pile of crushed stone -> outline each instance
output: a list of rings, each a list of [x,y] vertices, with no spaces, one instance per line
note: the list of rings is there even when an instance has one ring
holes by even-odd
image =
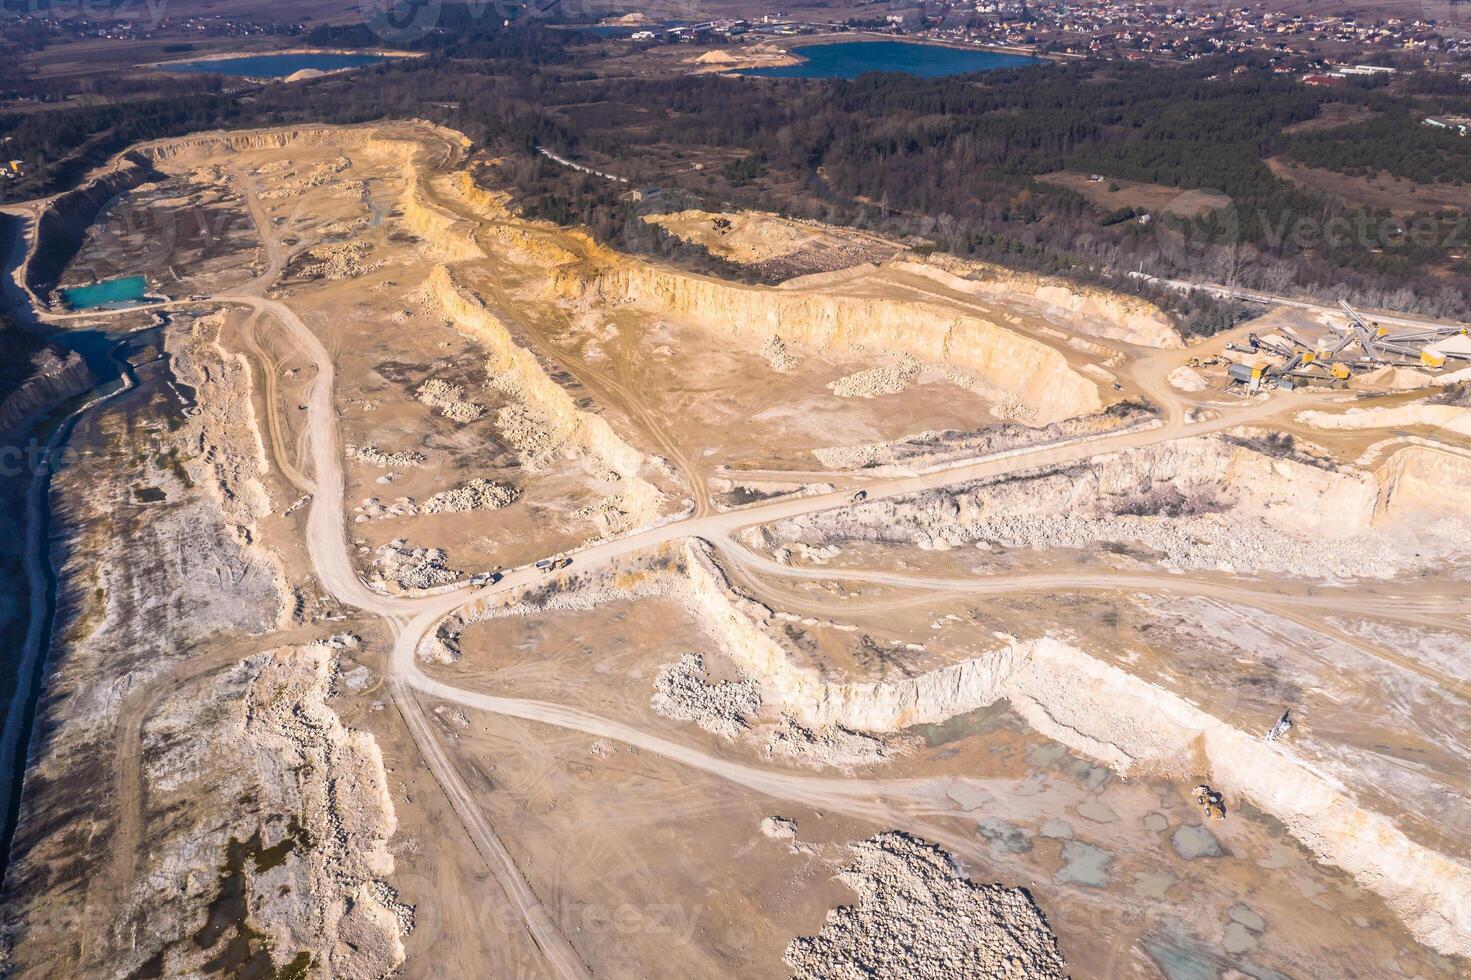
[[[349,458],[372,465],[385,468],[421,467],[426,461],[426,457],[421,453],[409,451],[405,452],[388,452],[372,444],[360,447],[349,444],[346,449],[346,454]]]
[[[366,258],[370,251],[370,245],[362,242],[346,242],[316,246],[305,253],[295,274],[303,279],[320,279],[332,281],[356,278],[382,268],[383,262],[367,262]]]
[[[751,679],[717,683],[709,683],[702,656],[692,653],[683,655],[679,662],[662,667],[655,679],[655,692],[651,700],[654,710],[661,715],[679,721],[691,721],[707,731],[728,738],[738,735],[748,727],[748,720],[760,710],[761,698],[759,686]]]
[[[425,514],[455,513],[503,508],[516,500],[520,492],[516,487],[480,478],[473,478],[460,486],[432,495],[418,511]]]
[[[761,355],[774,371],[786,372],[794,369],[801,364],[801,358],[790,352],[783,339],[773,334],[765,343],[761,349]]]
[[[499,409],[496,418],[496,426],[501,435],[517,451],[525,468],[534,469],[546,465],[566,441],[570,434],[570,430],[560,425],[552,418],[525,405],[513,404]]]
[[[430,379],[422,384],[417,392],[417,397],[420,402],[437,409],[446,417],[456,422],[467,423],[480,419],[485,413],[486,409],[482,405],[465,399],[465,389],[461,385],[449,383],[439,379]]]
[[[451,584],[459,578],[462,573],[448,567],[448,555],[440,548],[410,547],[405,539],[399,538],[377,549],[373,564],[381,579],[394,583],[404,589],[423,589]]]
[[[834,725],[812,730],[801,725],[790,716],[786,716],[779,727],[771,732],[767,745],[768,754],[779,754],[817,765],[845,767],[879,764],[889,758],[887,747],[881,739]]]
[[[923,978],[927,980],[971,980],[982,977],[1045,980],[1066,978],[1068,969],[1046,920],[1025,889],[973,883],[958,870],[950,856],[936,845],[904,833],[890,831],[850,846],[856,860],[837,877],[860,895],[858,904],[832,909],[817,937],[798,937],[790,943],[784,957],[797,980],[851,980],[855,978]]]
[[[921,372],[921,363],[907,355],[901,355],[895,364],[872,368],[849,375],[831,383],[827,386],[837,397],[871,397],[902,392],[917,380]]]

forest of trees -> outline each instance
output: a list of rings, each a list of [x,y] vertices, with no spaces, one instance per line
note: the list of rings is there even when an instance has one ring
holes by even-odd
[[[1397,108],[1359,124],[1297,136],[1287,146],[1288,155],[1306,164],[1355,176],[1370,176],[1383,172],[1421,184],[1452,183],[1459,186],[1471,180],[1471,148],[1458,132],[1424,125],[1425,111]]]
[[[447,29],[408,43],[427,55],[303,85],[251,87],[231,95],[208,91],[92,109],[0,116],[0,128],[24,158],[39,161],[36,179],[2,191],[30,196],[56,189],[129,142],[218,126],[427,116],[453,127],[514,162],[497,170],[529,213],[586,226],[617,245],[693,260],[689,250],[636,220],[641,209],[730,203],[858,226],[1019,267],[1136,288],[1127,270],[1283,291],[1296,290],[1430,313],[1466,315],[1471,276],[1456,237],[1459,215],[1420,216],[1432,234],[1386,242],[1379,233],[1390,216],[1304,192],[1274,176],[1263,160],[1279,153],[1349,173],[1372,158],[1417,180],[1458,180],[1471,164],[1471,141],[1418,126],[1420,106],[1443,112],[1471,108],[1463,87],[1409,79],[1415,99],[1365,85],[1331,92],[1303,86],[1243,60],[1209,59],[1179,67],[1087,61],[938,79],[873,74],[849,82],[711,77],[601,78],[594,38],[537,25],[510,28],[450,11]],[[1231,207],[1183,221],[1158,213],[1145,225],[1121,206],[1097,207],[1070,190],[1033,178],[1063,169],[1229,195]],[[664,190],[656,202],[633,205],[608,186],[534,157],[539,145]],[[1325,99],[1357,103],[1373,113],[1362,123],[1294,135],[1283,130],[1313,117]],[[1231,311],[1196,302],[1180,316],[1218,325]],[[1375,233],[1304,237],[1301,227],[1334,227],[1334,221]],[[351,36],[323,28],[313,41],[349,44]]]

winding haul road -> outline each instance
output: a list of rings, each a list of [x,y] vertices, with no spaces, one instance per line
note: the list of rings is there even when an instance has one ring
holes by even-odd
[[[345,508],[343,461],[334,406],[334,364],[322,341],[285,302],[266,296],[289,260],[248,174],[234,173],[267,256],[267,267],[256,279],[203,301],[249,308],[255,323],[271,318],[316,369],[304,396],[309,474],[286,474],[311,495],[306,521],[306,544],[312,565],[324,588],[340,602],[384,619],[395,639],[386,664],[387,688],[419,751],[509,901],[519,910],[528,933],[556,974],[566,978],[588,977],[588,969],[515,865],[512,856],[484,816],[437,735],[420,696],[618,741],[772,797],[823,807],[880,822],[970,812],[982,781],[947,778],[901,780],[845,779],[801,775],[732,762],[615,721],[554,703],[498,697],[444,683],[422,672],[416,651],[444,617],[469,603],[517,591],[544,578],[531,565],[508,571],[496,584],[429,595],[388,595],[367,586],[357,574],[349,546]],[[852,488],[822,494],[774,500],[725,513],[712,513],[702,504],[691,517],[569,551],[579,567],[603,565],[675,540],[692,537],[708,539],[742,569],[772,572],[788,578],[841,577],[883,585],[973,592],[1096,588],[1212,594],[1236,602],[1276,607],[1266,589],[1140,574],[1080,573],[958,580],[843,569],[825,573],[779,565],[744,549],[732,539],[742,529],[850,504]],[[1164,358],[1146,388],[1160,403],[1165,419],[1107,434],[1015,450],[941,466],[923,473],[877,478],[846,474],[873,501],[971,481],[1000,478],[1037,467],[1075,463],[1103,453],[1127,450],[1230,428],[1314,404],[1332,403],[1343,396],[1299,391],[1229,409],[1210,420],[1188,423],[1179,400],[1161,377],[1174,361]],[[36,312],[46,322],[99,316]],[[1387,601],[1373,604],[1375,613],[1394,613]],[[928,831],[947,844],[943,828]],[[150,308],[199,305],[182,301]],[[1293,605],[1316,603],[1293,597]]]

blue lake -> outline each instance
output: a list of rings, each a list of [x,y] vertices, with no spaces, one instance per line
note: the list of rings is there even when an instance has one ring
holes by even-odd
[[[932,77],[1020,67],[1040,63],[1038,58],[990,51],[953,48],[937,45],[897,41],[858,41],[791,47],[791,53],[805,60],[799,65],[744,70],[737,73],[744,76],[782,78],[855,78],[866,72],[898,72],[921,77]]]
[[[246,56],[224,59],[173,63],[161,66],[171,71],[209,73],[256,78],[283,78],[305,69],[313,69],[325,72],[373,64],[386,60],[383,56],[363,54],[302,53],[298,54],[273,54]]]
[[[61,289],[63,299],[74,311],[118,304],[134,303],[144,298],[148,286],[145,277],[140,275],[101,281],[90,285]]]

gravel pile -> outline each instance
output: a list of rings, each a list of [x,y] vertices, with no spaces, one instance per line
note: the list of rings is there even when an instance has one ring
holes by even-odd
[[[921,365],[913,357],[901,356],[896,364],[873,368],[840,378],[827,386],[837,397],[871,397],[902,392],[917,380],[921,371]]]
[[[421,547],[413,548],[403,539],[397,539],[377,549],[374,564],[382,579],[393,582],[403,589],[423,589],[451,584],[459,578],[462,573],[447,566],[447,555],[442,549]]]
[[[760,688],[753,679],[710,684],[701,655],[685,654],[678,663],[662,667],[655,680],[655,692],[651,700],[654,710],[661,715],[676,720],[693,722],[703,729],[726,738],[737,736],[748,727],[748,719],[759,710],[761,702]]]
[[[534,469],[544,465],[554,456],[571,433],[558,426],[553,419],[524,405],[515,404],[502,407],[496,415],[496,425],[499,432],[521,457],[524,466]]]
[[[375,445],[359,446],[349,445],[346,450],[346,454],[350,459],[385,468],[421,467],[426,461],[426,456],[417,452],[388,452]]]
[[[778,336],[773,335],[766,341],[761,350],[761,355],[768,363],[773,370],[784,372],[795,369],[801,362],[801,358],[791,353],[788,347]]]
[[[1008,515],[962,529],[960,539],[997,541],[1007,546],[1044,550],[1060,548],[1088,549],[1103,543],[1133,544],[1161,554],[1166,567],[1185,569],[1250,570],[1306,577],[1389,578],[1414,563],[1381,537],[1369,534],[1338,540],[1289,535],[1252,519],[1235,519],[1217,513],[1195,517],[1177,518],[1123,515],[1107,518],[1091,518],[1072,515]]]
[[[878,978],[937,980],[974,980],[978,978],[1012,978],[1032,980],[1067,977],[1067,966],[1044,918],[1024,889],[973,883],[958,871],[950,856],[931,842],[892,831],[850,846],[856,860],[837,877],[861,896],[857,904],[831,910],[818,936],[793,939],[784,957],[798,980]]]
[[[458,487],[438,493],[429,498],[418,511],[425,514],[455,513],[503,508],[516,500],[521,492],[513,486],[479,478],[475,478]]]
[[[345,242],[318,246],[307,251],[295,274],[304,279],[319,279],[332,281],[356,278],[383,267],[383,262],[369,263],[366,258],[371,249],[366,242]]]
[[[464,388],[460,385],[449,383],[439,379],[429,379],[418,389],[417,397],[420,402],[437,409],[446,417],[456,422],[465,423],[476,421],[484,415],[486,410],[482,405],[466,400]]]
[[[782,725],[771,733],[767,745],[768,752],[823,766],[847,767],[878,764],[885,761],[890,757],[883,741],[870,735],[852,731],[840,726],[825,726],[816,730],[806,728],[788,716],[783,719]]]

